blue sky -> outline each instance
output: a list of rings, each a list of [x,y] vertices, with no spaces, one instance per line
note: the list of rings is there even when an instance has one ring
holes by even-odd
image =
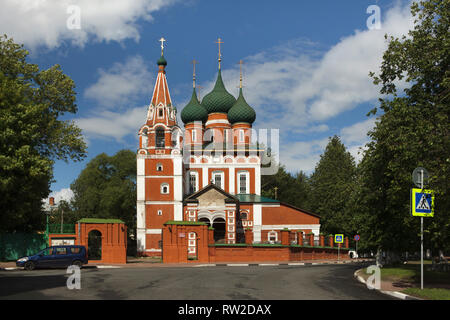
[[[88,158],[80,163],[56,162],[52,190],[57,199],[70,196],[69,187],[89,160],[103,152],[112,155],[124,148],[137,150],[137,130],[144,123],[157,71],[156,61],[160,55],[159,37],[167,39],[164,53],[168,62],[167,77],[172,99],[180,112],[190,98],[192,89],[192,59],[197,60],[197,83],[202,86],[201,97],[211,90],[217,74],[217,37],[223,38],[222,53],[222,66],[224,81],[229,92],[237,96],[239,80],[239,60],[244,60],[244,96],[257,113],[255,128],[280,129],[280,161],[292,172],[302,170],[309,173],[313,170],[330,136],[338,134],[357,160],[362,156],[357,151],[368,142],[366,134],[373,126],[375,120],[365,115],[377,102],[379,88],[375,87],[368,76],[369,71],[377,71],[385,48],[384,34],[403,35],[411,28],[409,1],[374,0],[324,1],[242,1],[190,0],[186,1],[166,0],[46,0],[4,0],[0,14],[0,30],[24,45],[30,52],[29,62],[38,64],[42,69],[58,64],[76,83],[78,114],[65,117],[75,121],[83,130],[88,146]],[[366,13],[370,4],[380,7],[381,29],[368,29],[367,20],[373,13]],[[80,29],[68,29],[67,22],[74,11],[66,11],[71,4],[80,9]]]

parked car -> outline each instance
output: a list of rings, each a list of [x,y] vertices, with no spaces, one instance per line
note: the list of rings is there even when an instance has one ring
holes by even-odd
[[[354,258],[358,258],[358,253],[356,251],[352,250],[351,249],[348,253],[349,257],[352,259]]]
[[[84,246],[74,245],[64,245],[62,246],[54,246],[46,248],[34,255],[23,257],[16,261],[16,265],[19,267],[23,267],[27,270],[32,270],[36,268],[59,268],[66,267],[70,265],[75,265],[80,267],[84,264],[88,264],[87,251]]]

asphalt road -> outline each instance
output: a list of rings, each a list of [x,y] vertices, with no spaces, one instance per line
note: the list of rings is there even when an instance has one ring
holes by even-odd
[[[234,266],[183,268],[131,268],[109,269],[81,269],[81,289],[69,290],[66,285],[69,276],[64,269],[26,271],[22,270],[10,271],[0,271],[0,300],[13,299],[104,299],[191,300],[295,300],[314,299],[337,300],[385,300],[390,298],[374,290],[370,290],[353,278],[353,272],[362,266],[353,265],[314,265],[310,266],[260,266],[238,267]]]

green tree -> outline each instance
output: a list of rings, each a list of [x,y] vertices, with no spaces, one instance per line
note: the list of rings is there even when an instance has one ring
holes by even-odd
[[[301,171],[293,175],[286,171],[285,166],[280,165],[277,172],[273,175],[262,175],[261,180],[262,197],[263,196],[282,201],[302,209],[308,210],[309,208],[308,200],[309,190],[308,177]]]
[[[365,236],[371,246],[394,252],[411,251],[419,251],[420,247],[419,237],[420,219],[410,215],[410,190],[412,186],[411,173],[418,166],[424,167],[430,172],[431,176],[427,187],[436,191],[435,218],[424,218],[425,236],[425,247],[435,249],[434,254],[439,249],[450,250],[450,199],[449,195],[450,167],[450,136],[449,132],[450,98],[450,0],[431,0],[412,3],[411,11],[415,19],[414,29],[400,39],[385,35],[389,43],[385,53],[379,74],[370,73],[376,85],[381,85],[380,93],[386,96],[380,100],[380,108],[383,112],[369,136],[373,139],[368,145],[368,149],[361,163],[363,217],[361,227],[365,229]],[[398,81],[404,81],[407,86],[403,93],[397,91]],[[376,108],[370,113],[377,114]]]
[[[79,128],[71,120],[59,120],[62,115],[78,112],[75,102],[74,82],[62,72],[60,66],[56,65],[46,70],[39,70],[38,65],[26,63],[28,52],[5,35],[0,37],[0,195],[0,206],[2,210],[0,217],[0,231],[6,232],[25,231],[31,231],[44,228],[45,216],[42,212],[42,199],[48,196],[51,181],[53,177],[53,164],[55,160],[81,160],[86,155],[86,146]]]
[[[350,194],[352,194],[356,177],[356,167],[354,159],[350,153],[348,152],[338,136],[333,136],[330,140],[325,150],[316,166],[315,170],[310,179],[311,190],[310,201],[311,210],[321,216],[321,231],[332,234],[339,233],[344,233],[349,235],[351,222],[351,216],[347,215],[348,210],[347,208]]]
[[[118,218],[123,220],[127,224],[129,234],[134,233],[136,226],[136,154],[129,150],[121,150],[113,156],[109,156],[104,153],[100,154],[91,160],[86,166],[75,181],[71,185],[71,189],[74,194],[71,204],[78,218]]]

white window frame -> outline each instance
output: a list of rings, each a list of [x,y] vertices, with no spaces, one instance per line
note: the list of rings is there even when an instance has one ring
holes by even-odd
[[[248,171],[238,171],[237,175],[238,183],[238,187],[237,194],[242,194],[241,191],[241,178],[240,180],[241,175],[244,175],[246,179],[245,191],[247,191],[243,194],[249,194],[250,192],[250,175]]]
[[[189,188],[191,188],[191,176],[195,176],[195,190],[193,190],[194,193],[198,191],[199,189],[199,175],[197,171],[190,171],[189,174]]]
[[[156,171],[161,172],[163,171],[163,165],[161,163],[157,163],[156,167]]]
[[[278,233],[276,231],[272,230],[269,232],[268,233],[268,241],[270,242],[274,241],[270,239],[271,237],[271,236],[275,235],[275,238],[274,243],[278,241]]]
[[[160,187],[160,190],[161,194],[169,194],[170,192],[170,188],[168,183],[162,183]],[[164,192],[164,187],[167,187],[167,192]]]
[[[162,216],[162,210],[158,210],[157,213],[158,216]]]
[[[212,174],[212,178],[214,185],[216,181],[215,178],[218,175],[220,175],[221,179],[221,186],[219,186],[220,188],[224,190],[225,183],[224,178],[225,180],[225,176],[223,171],[214,171]]]

